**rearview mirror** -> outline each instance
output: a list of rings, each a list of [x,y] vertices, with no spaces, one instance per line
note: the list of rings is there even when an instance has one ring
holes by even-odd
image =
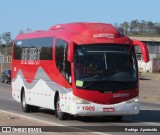
[[[137,40],[133,40],[133,45],[138,46],[139,46],[142,52],[143,58],[145,63],[147,63],[149,60],[149,55],[147,47],[145,44],[146,43],[141,42]]]

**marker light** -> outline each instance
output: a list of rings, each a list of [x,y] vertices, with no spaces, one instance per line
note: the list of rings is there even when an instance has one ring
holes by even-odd
[[[139,103],[140,101],[139,95],[138,97],[136,97],[132,99],[127,101],[127,103]]]

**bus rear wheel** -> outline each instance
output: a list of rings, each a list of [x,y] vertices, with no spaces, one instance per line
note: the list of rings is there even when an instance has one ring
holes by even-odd
[[[68,114],[61,111],[60,106],[60,99],[58,95],[56,102],[55,111],[55,116],[59,118],[61,120],[66,120],[68,118]]]

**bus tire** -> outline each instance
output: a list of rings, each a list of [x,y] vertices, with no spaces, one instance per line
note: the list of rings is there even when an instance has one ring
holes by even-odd
[[[61,120],[66,120],[68,118],[68,114],[61,111],[60,108],[60,101],[59,94],[56,100],[55,112],[55,116],[59,118]]]
[[[25,113],[30,112],[31,112],[32,108],[32,106],[27,104],[26,103],[25,92],[23,90],[22,97],[22,108],[23,112],[27,112]]]

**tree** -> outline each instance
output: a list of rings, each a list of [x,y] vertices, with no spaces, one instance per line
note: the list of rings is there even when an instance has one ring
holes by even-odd
[[[138,32],[138,28],[139,22],[138,20],[132,20],[130,23],[130,29],[131,33],[136,32]]]
[[[11,32],[5,32],[1,34],[0,37],[0,44],[5,44],[6,45],[10,44],[11,40],[12,42],[11,36]]]
[[[129,27],[129,23],[125,21],[125,23],[124,21],[121,25],[120,23],[120,28],[123,29],[123,33],[126,35],[128,32]]]
[[[160,23],[155,23],[154,28],[155,26],[155,30],[158,35],[160,34]]]
[[[6,32],[2,34],[2,38],[3,38],[6,44],[8,44],[12,41],[11,36],[11,32]]]
[[[130,23],[125,21],[122,23],[118,25],[118,24],[115,25],[121,33],[124,33],[125,35],[140,36],[159,36],[160,32],[160,23],[154,23],[151,21],[140,20],[142,21],[134,20],[132,20]]]
[[[149,22],[147,22],[148,31],[153,31],[154,29],[154,22],[153,24],[150,20]]]
[[[0,46],[2,43],[2,35],[0,35]]]
[[[144,20],[142,20],[139,24],[138,29],[139,27],[139,32],[141,33],[146,32],[147,28],[147,22]]]
[[[1,34],[0,37],[0,53],[3,54],[7,55],[11,55],[11,51],[12,41],[11,36],[11,32],[5,32]]]

